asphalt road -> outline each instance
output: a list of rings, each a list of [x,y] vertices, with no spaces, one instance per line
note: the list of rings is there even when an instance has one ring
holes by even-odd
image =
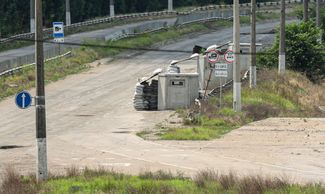
[[[130,27],[135,27],[137,26],[155,22],[167,22],[168,25],[174,24],[176,20],[176,18],[170,18],[168,19],[151,20],[128,24],[119,26],[115,26],[110,28],[99,30],[81,33],[70,35],[65,37],[65,42],[68,43],[81,43],[85,40],[95,39],[104,40],[106,36],[112,35],[117,32],[121,31],[122,29],[126,29]],[[14,58],[30,55],[35,53],[35,46],[33,45],[31,46],[24,47],[17,49],[9,50],[4,52],[0,52],[0,63],[4,61],[11,60],[16,59]],[[57,45],[50,43],[45,43],[44,46],[44,51],[50,50],[51,49],[57,46]]]
[[[255,123],[233,131],[220,139],[208,142],[146,141],[134,135],[136,131],[154,127],[158,123],[169,118],[171,111],[151,112],[136,112],[132,106],[132,99],[137,78],[146,76],[156,68],[165,68],[171,60],[184,58],[189,55],[182,53],[146,52],[135,56],[118,59],[111,62],[106,59],[96,62],[92,65],[103,64],[98,67],[94,68],[87,72],[71,76],[63,80],[50,84],[46,87],[48,144],[48,155],[49,169],[53,172],[60,172],[73,165],[80,167],[96,167],[101,166],[132,174],[147,170],[157,170],[162,169],[174,172],[181,171],[188,175],[194,175],[198,170],[213,169],[222,173],[233,171],[239,174],[253,174],[277,176],[288,178],[292,181],[304,182],[309,181],[325,181],[324,150],[325,119],[271,119]],[[33,108],[26,110],[20,110],[15,107],[14,98],[10,97],[0,103],[0,146],[15,145],[23,147],[12,149],[0,149],[0,172],[9,164],[13,165],[22,173],[34,172],[36,167],[35,112]],[[211,33],[189,37],[185,39],[160,48],[164,49],[191,50],[194,44],[206,46],[216,43],[223,43],[232,39],[232,29],[228,28]],[[257,31],[262,32],[269,31],[276,26],[278,22],[258,24]],[[265,34],[259,34],[257,38],[258,42],[271,43],[275,35]],[[242,42],[249,42],[249,36],[245,35],[241,37]],[[248,32],[250,27],[243,27],[241,32]],[[32,95],[36,92],[31,90]]]

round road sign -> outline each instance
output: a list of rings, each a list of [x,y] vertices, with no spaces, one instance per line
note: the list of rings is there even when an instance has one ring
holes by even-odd
[[[234,61],[234,52],[231,50],[227,50],[225,54],[224,53],[224,58],[226,62],[231,63],[235,62]]]
[[[208,52],[207,55],[208,61],[211,63],[216,63],[219,59],[219,55],[218,51],[214,50],[212,50]]]
[[[19,93],[16,96],[15,101],[17,106],[22,109],[26,109],[31,106],[32,100],[32,98],[30,94],[26,91],[23,91]]]

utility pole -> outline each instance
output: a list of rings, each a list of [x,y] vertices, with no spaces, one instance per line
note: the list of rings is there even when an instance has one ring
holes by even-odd
[[[71,19],[70,4],[70,0],[66,0],[66,25],[69,26],[71,25]]]
[[[279,62],[278,73],[280,74],[284,74],[285,72],[285,65],[286,61],[285,56],[285,0],[281,0],[281,20],[280,29],[280,33],[279,56]]]
[[[303,21],[306,21],[304,22],[308,21],[308,0],[303,0],[303,11],[304,9],[303,14]]]
[[[233,16],[234,14],[233,23],[233,36],[234,50],[235,56],[234,54],[233,71],[233,105],[234,111],[238,112],[241,111],[241,88],[240,69],[240,57],[239,59],[240,51],[240,26],[239,7],[239,0],[233,0],[234,3],[233,8]]]
[[[321,4],[321,0],[317,0],[316,5],[316,26],[319,27],[320,27],[321,24],[319,23],[321,23],[320,18],[320,9],[321,5],[319,4]]]
[[[173,0],[168,0],[168,11],[173,11]]]
[[[34,11],[35,7],[35,0],[30,0],[30,32],[33,33],[35,32],[35,9]]]
[[[36,13],[35,11],[36,25],[35,44],[36,50],[35,54],[36,64],[36,95],[35,99],[36,113],[36,126],[37,148],[37,153],[38,157],[37,164],[37,180],[42,181],[47,180],[48,176],[47,161],[47,153],[46,130],[46,122],[45,99],[44,76],[44,67],[43,44],[43,30],[42,7],[42,0],[35,0],[35,7]]]
[[[250,88],[252,88],[256,87],[256,0],[251,0],[251,39],[250,44],[251,48],[250,50],[251,54],[250,57],[251,61],[250,72]]]
[[[110,0],[110,17],[114,17],[115,15],[114,1],[115,0]]]

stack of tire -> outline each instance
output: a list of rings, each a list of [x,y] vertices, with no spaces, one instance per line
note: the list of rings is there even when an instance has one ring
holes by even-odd
[[[133,99],[134,108],[139,111],[144,110],[157,110],[158,100],[158,80],[152,80],[151,83],[147,82],[143,82],[139,83],[136,84],[136,90],[135,95]]]

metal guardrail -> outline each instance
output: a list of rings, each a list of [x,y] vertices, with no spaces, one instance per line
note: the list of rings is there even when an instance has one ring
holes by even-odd
[[[67,30],[84,26],[106,23],[118,20],[123,20],[141,18],[149,17],[154,16],[158,16],[179,15],[188,14],[193,12],[200,11],[212,10],[221,9],[232,9],[232,5],[207,5],[209,6],[205,6],[199,7],[187,12],[165,11],[154,12],[150,12],[131,14],[120,15],[113,17],[108,17],[81,22],[72,24],[73,25],[65,26]],[[0,39],[0,44],[21,39],[33,39],[34,37],[34,33],[25,33],[23,34],[15,35],[8,38]],[[262,3],[257,3],[257,7],[260,8],[265,7],[276,6],[280,5],[280,2],[260,2]],[[44,35],[48,38],[52,36],[52,28],[47,28],[42,31],[44,31]],[[287,3],[285,4],[295,4],[300,3],[303,1],[301,0],[289,0],[285,2]],[[244,4],[240,4],[240,7],[244,8],[248,8],[250,7],[250,3],[242,3]],[[317,1],[315,0],[311,0],[309,1],[313,3]]]
[[[221,10],[217,8],[220,6],[207,6],[194,9],[190,12],[183,12],[177,14],[177,20],[173,26],[180,26],[198,22],[209,21],[221,19],[226,20],[232,20],[232,11],[228,9]],[[112,35],[108,35],[104,40],[117,40],[146,33],[148,33],[165,29],[168,29],[167,23],[163,22],[154,22],[147,24],[142,24],[138,26],[125,29],[119,31]],[[0,72],[7,72],[25,67],[24,63],[25,64],[32,63],[34,60],[34,55],[32,54],[1,62],[0,65]],[[136,14],[132,14],[121,16],[116,16],[115,18],[123,19],[128,18],[134,18],[140,15],[146,17],[151,15],[168,14],[174,14],[177,12],[168,12],[156,12]],[[78,23],[72,25],[68,27],[88,25],[110,21],[110,17],[106,18],[90,21]],[[60,54],[60,47],[59,50],[55,47],[43,52],[45,52],[45,58],[50,58],[59,54]],[[242,9],[241,13],[242,16],[250,14],[249,9]],[[267,2],[265,4],[273,5],[275,2]],[[300,0],[295,0],[290,2],[300,3]],[[242,4],[242,6],[248,6],[251,4]],[[52,29],[44,29],[51,32],[52,32]],[[231,8],[233,6],[227,6],[227,8]],[[0,76],[4,74],[0,73]],[[205,11],[201,11],[205,9]]]
[[[32,63],[30,64],[29,64],[21,66],[5,71],[0,73],[0,77],[5,75],[12,74],[14,72],[22,69],[28,67],[35,65],[37,63]],[[60,58],[71,55],[71,53],[73,52],[69,51],[67,53],[54,57],[44,60],[46,62],[54,60]]]
[[[65,29],[68,30],[75,28],[92,25],[111,22],[121,20],[133,19],[150,17],[155,16],[161,16],[176,15],[176,11],[160,11],[158,12],[148,12],[144,13],[130,14],[120,15],[112,17],[108,17],[99,19],[92,20],[76,23],[73,24],[68,26],[65,26]],[[8,38],[2,39],[0,39],[0,44],[12,41],[23,39],[33,39],[35,35],[35,33],[25,33],[23,34],[15,35]],[[44,38],[48,38],[52,36],[52,32],[54,30],[51,28],[45,28],[47,29],[43,29],[44,37]]]

